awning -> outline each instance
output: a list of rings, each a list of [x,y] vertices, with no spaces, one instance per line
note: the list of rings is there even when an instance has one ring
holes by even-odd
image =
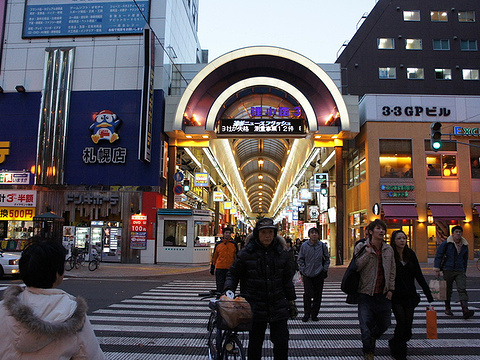
[[[418,214],[416,209],[416,205],[412,203],[413,204],[382,204],[382,208],[384,213],[384,219],[397,219],[414,220],[418,219]]]
[[[465,215],[462,204],[429,204],[429,207],[432,213],[434,219],[445,220],[465,220]]]

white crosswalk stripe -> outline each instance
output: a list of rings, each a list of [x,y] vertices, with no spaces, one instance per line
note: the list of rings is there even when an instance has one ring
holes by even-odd
[[[131,360],[188,360],[207,359],[206,338],[206,324],[209,314],[207,300],[201,300],[197,295],[215,287],[213,281],[174,281],[94,312],[89,318],[108,360],[126,359]],[[360,335],[356,306],[346,304],[338,282],[326,282],[324,292],[319,322],[311,322],[304,323],[300,320],[303,315],[302,285],[297,283],[297,305],[300,311],[298,319],[289,322],[290,340],[289,344],[290,350],[289,359],[295,360],[332,359],[350,360],[362,358]],[[413,328],[413,338],[409,343],[409,360],[477,360],[480,352],[480,340],[478,333],[480,318],[477,314],[472,319],[464,320],[461,316],[461,307],[456,303],[452,309],[457,316],[453,318],[443,314],[443,306],[438,302],[438,329],[439,339],[435,340],[426,339],[426,324],[425,307],[427,303],[422,301],[416,310]],[[388,346],[388,339],[392,337],[395,322],[392,317],[392,325],[387,332],[377,343],[376,359],[386,360],[391,358]],[[273,359],[270,341],[265,341],[264,359]]]

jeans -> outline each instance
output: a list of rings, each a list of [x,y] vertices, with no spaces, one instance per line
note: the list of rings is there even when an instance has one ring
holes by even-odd
[[[304,305],[304,311],[306,316],[317,317],[320,309],[324,284],[324,279],[320,274],[315,277],[309,277],[305,276],[303,277],[304,287],[304,293],[303,297]],[[313,302],[311,301],[313,297]]]
[[[377,339],[387,330],[391,323],[391,315],[392,305],[391,301],[386,298],[384,294],[376,294],[372,296],[364,294],[359,294],[358,312],[363,348],[363,353],[373,353],[375,348],[375,340]]]
[[[278,321],[270,322],[270,339],[273,345],[274,360],[288,360],[288,347],[289,333],[287,323],[287,319]],[[264,340],[266,328],[267,328],[267,322],[254,322],[252,324],[252,328],[249,333],[249,342],[247,356],[248,360],[260,360],[262,357],[262,348]]]
[[[443,270],[443,276],[447,286],[447,301],[450,301],[452,296],[453,290],[453,282],[455,281],[460,301],[468,301],[468,295],[466,289],[466,276],[465,272],[459,271],[447,270]]]
[[[215,275],[217,291],[222,292],[224,288],[224,283],[225,285],[226,278],[228,271],[228,269],[218,269],[218,267],[215,271]]]

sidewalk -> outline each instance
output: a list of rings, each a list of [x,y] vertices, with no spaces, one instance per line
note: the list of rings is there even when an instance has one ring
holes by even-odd
[[[137,279],[154,278],[169,275],[174,275],[206,271],[210,269],[209,264],[200,265],[198,264],[193,265],[189,264],[172,264],[168,263],[156,264],[133,264],[111,263],[102,262],[97,270],[93,271],[88,271],[88,263],[78,269],[74,269],[70,271],[65,271],[65,278],[115,278],[119,279],[124,278],[139,278]],[[340,281],[349,263],[339,266],[331,266],[329,272],[329,276],[327,281]],[[480,272],[476,267],[476,259],[469,261],[467,272],[467,277],[480,277]],[[433,259],[429,259],[429,263],[420,263],[425,276],[433,276]]]

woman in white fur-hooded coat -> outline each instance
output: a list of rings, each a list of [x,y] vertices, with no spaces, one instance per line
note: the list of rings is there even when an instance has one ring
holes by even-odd
[[[0,360],[7,360],[71,360],[101,360],[105,358],[86,315],[87,303],[81,298],[76,298],[61,290],[56,288],[61,282],[63,275],[64,249],[60,244],[43,242],[35,244],[25,250],[20,261],[20,270],[22,278],[26,284],[26,288],[15,285],[9,287],[4,293],[4,299],[0,303],[0,320],[2,324],[0,328]],[[45,265],[43,259],[50,263]],[[62,260],[55,261],[55,257]],[[56,273],[54,278],[51,273]]]

